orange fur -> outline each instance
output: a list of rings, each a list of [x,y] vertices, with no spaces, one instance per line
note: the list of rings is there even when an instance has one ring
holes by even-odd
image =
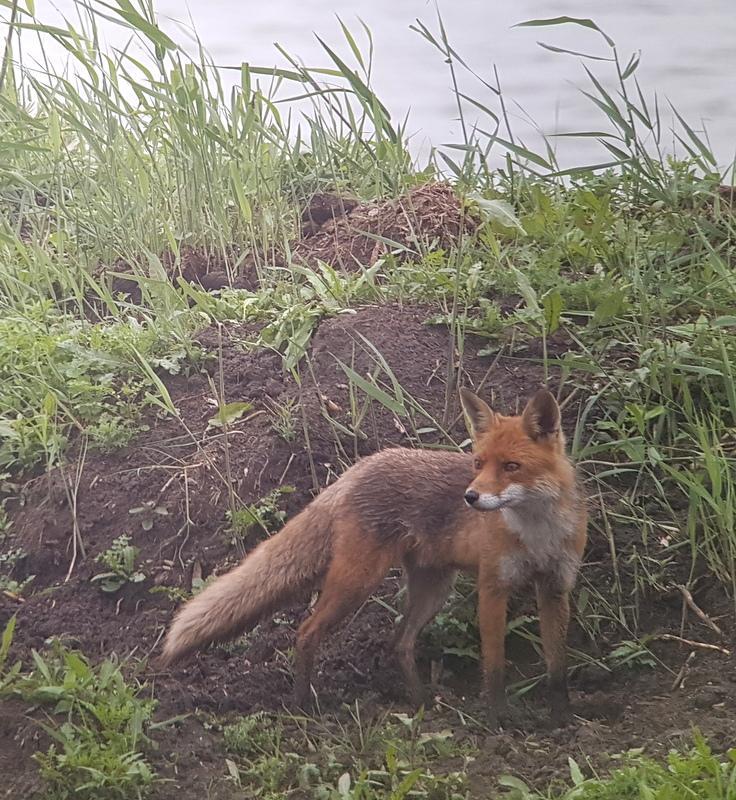
[[[492,721],[505,710],[504,671],[504,641],[508,595],[532,581],[536,586],[542,637],[548,669],[553,716],[561,720],[568,712],[566,676],[566,636],[569,613],[568,595],[574,584],[586,539],[587,517],[565,449],[557,403],[545,389],[534,395],[521,416],[507,417],[494,412],[476,396],[463,389],[461,398],[473,432],[474,455],[393,448],[360,460],[273,537],[262,543],[237,566],[180,608],[167,635],[159,663],[166,667],[210,642],[230,638],[246,630],[306,590],[319,586],[321,594],[312,614],[297,633],[295,692],[301,706],[308,701],[313,661],[323,635],[356,609],[378,586],[392,566],[403,565],[408,583],[407,609],[396,637],[397,654],[411,697],[419,703],[423,694],[413,655],[418,634],[442,606],[459,569],[478,576],[484,683]]]

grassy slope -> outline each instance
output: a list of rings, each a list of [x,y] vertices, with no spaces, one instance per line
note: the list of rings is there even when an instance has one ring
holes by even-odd
[[[647,653],[637,633],[642,599],[679,581],[693,588],[712,574],[731,597],[736,583],[734,432],[736,428],[734,218],[706,144],[683,122],[677,132],[686,161],[672,161],[659,154],[659,116],[636,85],[635,64],[619,63],[615,49],[601,42],[621,85],[614,95],[593,80],[591,90],[604,116],[608,167],[560,171],[552,153],[529,153],[503,126],[503,105],[485,112],[487,127],[502,121],[495,137],[475,134],[459,148],[435,154],[426,170],[413,167],[401,134],[369,89],[369,66],[346,30],[352,69],[329,49],[330,73],[302,69],[267,75],[243,66],[240,91],[226,96],[204,55],[192,62],[147,20],[146,8],[121,5],[120,15],[150,51],[150,72],[125,55],[94,52],[86,44],[95,37],[95,17],[75,30],[38,32],[64,41],[82,72],[77,81],[8,68],[2,85],[0,167],[0,477],[10,485],[15,475],[64,462],[70,441],[97,448],[123,446],[140,424],[142,407],[173,411],[161,375],[195,366],[200,356],[192,333],[212,322],[240,320],[266,323],[262,341],[281,350],[292,367],[305,341],[319,318],[370,300],[428,301],[451,325],[459,346],[469,330],[509,349],[526,336],[545,339],[562,326],[578,345],[562,366],[585,377],[579,390],[586,398],[572,445],[597,507],[593,523],[609,540],[615,581],[611,593],[586,585],[577,602],[591,638],[603,619],[614,619],[629,647],[621,659]],[[482,225],[447,250],[419,242],[412,253],[390,252],[371,273],[346,276],[324,266],[276,268],[298,232],[300,210],[314,191],[335,190],[366,200],[394,196],[437,176],[440,166]],[[358,787],[362,770],[380,765],[401,796],[406,763],[420,770],[413,780],[432,792],[431,737],[419,747],[410,720],[380,733],[378,760],[341,756],[321,780],[338,787],[341,767],[353,764],[353,797],[374,796]],[[169,283],[165,265],[179,263],[190,250],[205,252],[232,278],[248,267],[258,273],[259,292],[225,291],[219,297]],[[11,570],[20,555],[13,545],[11,527],[0,512],[2,589],[23,592]],[[295,770],[273,777],[278,737],[265,725],[264,745],[249,763],[266,764],[261,780],[294,782]],[[136,307],[114,295],[109,273],[130,264],[143,295]],[[311,94],[312,116],[298,127],[274,97],[295,91]],[[137,749],[138,733],[123,723],[121,757]],[[487,167],[489,152],[507,151],[506,170],[494,173]],[[496,301],[511,294],[522,299],[509,316]],[[638,765],[645,782],[666,780],[653,766]],[[88,747],[83,716],[70,740]],[[132,783],[145,787],[149,778],[133,762]],[[624,796],[586,788],[583,797]],[[448,45],[440,36],[431,42],[446,54]],[[34,700],[30,686],[17,686],[16,691]]]

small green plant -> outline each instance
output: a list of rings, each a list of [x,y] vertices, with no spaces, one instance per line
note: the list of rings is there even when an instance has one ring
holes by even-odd
[[[480,660],[480,638],[477,619],[477,602],[475,584],[465,576],[461,576],[456,584],[452,602],[444,607],[427,626],[422,634],[422,638],[430,648],[442,654],[476,663]]]
[[[228,771],[239,786],[252,788],[256,792],[257,796],[274,800],[282,795],[284,790],[299,783],[300,760],[296,753],[282,749],[282,727],[278,720],[263,713],[257,713],[240,719],[223,727],[223,736],[226,747],[231,756],[227,761]]]
[[[0,638],[0,700],[5,692],[10,686],[12,686],[22,667],[21,663],[17,662],[6,670],[6,665],[11,647],[17,620],[16,616],[12,616],[6,625]]]
[[[554,786],[544,793],[536,792],[516,777],[502,776],[498,782],[506,790],[501,797],[513,800],[684,800],[699,798],[710,800],[733,800],[736,783],[736,749],[731,749],[721,756],[715,755],[702,735],[695,731],[693,748],[686,752],[670,751],[665,763],[643,756],[639,750],[613,757],[624,763],[605,776],[596,775],[586,778],[577,762],[569,758],[571,786],[566,787]]]
[[[298,403],[296,399],[292,398],[288,398],[283,402],[279,403],[269,399],[266,403],[273,430],[288,443],[293,442],[296,436],[298,421],[297,413],[298,407]]]
[[[643,641],[633,640],[626,640],[619,643],[608,655],[606,662],[611,670],[626,667],[632,668],[637,667],[646,667],[653,668],[657,666],[657,662],[651,652]]]
[[[245,539],[253,529],[257,528],[269,535],[277,530],[284,522],[286,518],[286,512],[280,508],[280,501],[283,496],[295,491],[294,487],[286,485],[274,489],[256,503],[236,510],[226,512],[229,525],[228,531],[237,539]]]
[[[6,509],[4,501],[0,501],[0,542],[2,542],[10,528],[11,522]],[[4,476],[0,473],[0,482]]]
[[[238,401],[219,405],[217,413],[208,420],[208,428],[223,428],[235,422],[252,409],[252,403],[246,402]]]
[[[192,595],[182,588],[173,586],[162,585],[149,588],[149,594],[155,595],[159,594],[165,596],[174,603],[182,603],[189,599]]]
[[[259,754],[272,753],[278,748],[282,733],[281,728],[276,721],[264,712],[259,712],[242,718],[223,727],[223,735],[226,748],[232,753],[239,756],[252,757]]]
[[[128,685],[116,661],[108,660],[93,668],[80,653],[55,643],[46,657],[33,650],[33,670],[21,673],[18,665],[0,685],[0,696],[12,695],[34,705],[42,705],[49,709],[50,719],[40,725],[53,742],[48,750],[35,756],[46,785],[45,797],[51,800],[65,800],[72,797],[87,800],[115,800],[144,797],[153,783],[154,775],[142,752],[148,741],[145,731],[154,710],[155,702],[140,698],[141,688]],[[1,663],[7,630],[0,653]]]
[[[218,579],[218,575],[213,572],[207,578],[195,577],[192,580],[192,596],[198,594]]]
[[[477,300],[477,306],[469,312],[463,312],[455,316],[455,323],[467,334],[474,334],[492,340],[493,344],[480,351],[480,354],[495,353],[497,349],[497,340],[502,339],[509,327],[509,320],[503,318],[499,307],[495,302],[482,297]],[[432,315],[427,321],[431,324],[453,324],[453,316],[450,312]]]
[[[41,726],[54,741],[47,752],[36,754],[41,776],[49,790],[45,796],[51,800],[65,800],[69,798],[87,798],[91,800],[117,800],[123,797],[142,798],[154,781],[154,772],[140,753],[112,745],[105,738],[101,741],[99,736],[89,725],[90,720],[84,718],[79,726],[66,722],[57,729],[47,725]]]
[[[24,551],[20,548],[14,548],[0,554],[0,591],[6,591],[19,596],[29,584],[34,580],[35,576],[31,575],[20,581],[14,579],[9,575],[15,566],[25,555]]]
[[[427,765],[413,766],[411,762],[404,760],[393,745],[389,744],[386,749],[383,763],[380,767],[360,772],[353,778],[350,773],[343,773],[337,782],[338,795],[356,800],[380,800],[387,797],[403,800],[411,798],[435,798],[439,800],[466,800],[468,793],[465,777],[461,772],[452,772],[440,775],[435,775]]]
[[[107,567],[108,571],[94,576],[91,581],[99,582],[102,590],[111,593],[117,592],[121,587],[129,583],[139,583],[146,579],[144,573],[136,569],[135,564],[139,550],[134,546],[130,544],[130,536],[122,535],[114,540],[110,548],[97,556],[95,560]]]
[[[94,447],[103,452],[110,452],[128,445],[137,432],[136,428],[129,420],[106,413],[102,415],[99,421],[87,427],[86,431]]]
[[[0,574],[0,591],[4,591],[16,596],[21,595],[32,582],[35,578],[35,575],[31,575],[20,581],[8,577]]]
[[[128,513],[139,520],[142,529],[147,532],[152,530],[158,517],[165,517],[169,516],[169,512],[166,507],[158,505],[153,501],[146,501],[140,506],[130,509]]]

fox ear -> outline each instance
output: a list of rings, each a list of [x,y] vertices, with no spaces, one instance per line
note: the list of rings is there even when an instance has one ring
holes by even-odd
[[[537,439],[559,432],[561,419],[560,410],[555,398],[549,390],[542,388],[530,399],[525,408],[522,417],[524,428],[530,438]]]
[[[460,391],[461,402],[464,411],[470,424],[470,430],[471,434],[474,439],[479,435],[487,431],[495,422],[496,416],[492,409],[481,399],[471,391],[463,387]]]

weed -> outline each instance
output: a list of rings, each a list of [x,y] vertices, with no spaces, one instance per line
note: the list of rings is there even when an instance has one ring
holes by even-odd
[[[0,575],[0,591],[6,592],[12,596],[19,596],[29,587],[35,578],[35,575],[28,576],[21,581],[15,580],[4,575]]]
[[[296,436],[298,427],[297,412],[297,401],[292,398],[287,398],[284,402],[278,403],[273,400],[267,399],[266,403],[268,411],[272,421],[272,429],[288,443],[293,442]]]
[[[109,549],[99,554],[95,560],[107,567],[108,571],[94,576],[91,580],[99,583],[102,591],[112,593],[116,592],[125,585],[129,583],[138,583],[145,580],[145,575],[134,566],[138,555],[138,548],[130,544],[130,536],[122,535],[115,539]]]
[[[208,422],[208,428],[216,427],[223,428],[239,419],[246,413],[252,409],[252,403],[239,401],[220,405],[217,412]]]
[[[538,793],[516,778],[505,776],[499,779],[499,783],[508,790],[502,796],[511,800],[619,800],[638,800],[645,798],[708,798],[712,800],[731,800],[736,782],[736,751],[730,750],[723,756],[716,756],[702,736],[696,731],[694,738],[694,747],[688,752],[670,751],[665,764],[646,757],[635,751],[616,758],[624,763],[608,775],[585,778],[580,767],[573,759],[569,759],[572,786],[568,788],[552,787],[545,793]]]
[[[608,655],[607,662],[611,669],[623,667],[656,667],[656,662],[651,653],[643,642],[638,640],[634,641],[627,640],[619,643]]]
[[[12,571],[18,562],[24,558],[25,554],[22,548],[13,548],[0,553],[0,591],[5,591],[15,595],[20,595],[34,580],[35,576],[31,575],[19,581],[11,577]]]
[[[423,640],[435,651],[454,658],[467,660],[474,664],[480,661],[480,638],[477,619],[477,599],[474,583],[463,576],[457,581],[453,600],[439,612],[422,633]]]
[[[21,662],[17,662],[10,667],[6,669],[6,663],[7,663],[17,621],[16,616],[11,617],[6,625],[0,638],[0,699],[8,689],[13,685],[22,668]]]
[[[4,540],[11,526],[11,521],[5,506],[5,501],[0,499],[0,543]],[[4,477],[1,473],[0,475],[0,481]]]
[[[110,452],[128,445],[139,429],[129,420],[107,414],[103,414],[98,422],[87,427],[86,432],[95,448],[103,452]]]
[[[255,755],[275,752],[279,746],[281,735],[280,727],[266,713],[257,713],[246,717],[242,717],[236,722],[223,726],[223,735],[226,748],[235,755],[250,757]]]
[[[129,509],[129,515],[139,520],[142,530],[148,532],[152,530],[155,524],[156,519],[160,517],[167,517],[169,514],[168,509],[164,506],[156,504],[154,501],[145,501],[142,505]]]
[[[182,603],[189,599],[192,595],[185,590],[179,587],[162,585],[149,588],[149,594],[155,595],[160,594],[165,596],[174,603]]]
[[[462,773],[434,774],[431,763],[442,757],[462,755],[462,750],[454,742],[450,731],[424,731],[421,716],[394,715],[394,720],[383,718],[366,726],[356,707],[350,726],[325,716],[318,719],[298,718],[296,731],[286,726],[286,720],[258,715],[243,718],[224,727],[225,744],[233,758],[227,766],[233,779],[259,796],[275,799],[291,791],[308,790],[311,796],[324,799],[343,797],[359,800],[378,800],[383,797],[402,798],[424,797],[439,800],[459,800],[468,796]],[[296,752],[304,750],[306,744],[307,758],[297,756]]]
[[[279,529],[283,524],[286,518],[286,512],[280,508],[280,503],[283,496],[295,491],[294,487],[286,485],[274,489],[255,503],[227,513],[229,525],[228,531],[238,540],[245,540],[254,529],[258,529],[268,535]]]
[[[56,644],[46,659],[33,650],[33,670],[25,674],[17,668],[2,683],[2,694],[15,696],[29,703],[48,706],[50,715],[49,721],[39,724],[51,741],[50,749],[35,756],[46,785],[46,797],[61,800],[72,797],[117,800],[121,797],[143,797],[153,784],[154,774],[141,751],[148,741],[145,732],[154,709],[154,702],[139,698],[140,690],[127,684],[117,663],[109,660],[93,668],[81,654]]]

